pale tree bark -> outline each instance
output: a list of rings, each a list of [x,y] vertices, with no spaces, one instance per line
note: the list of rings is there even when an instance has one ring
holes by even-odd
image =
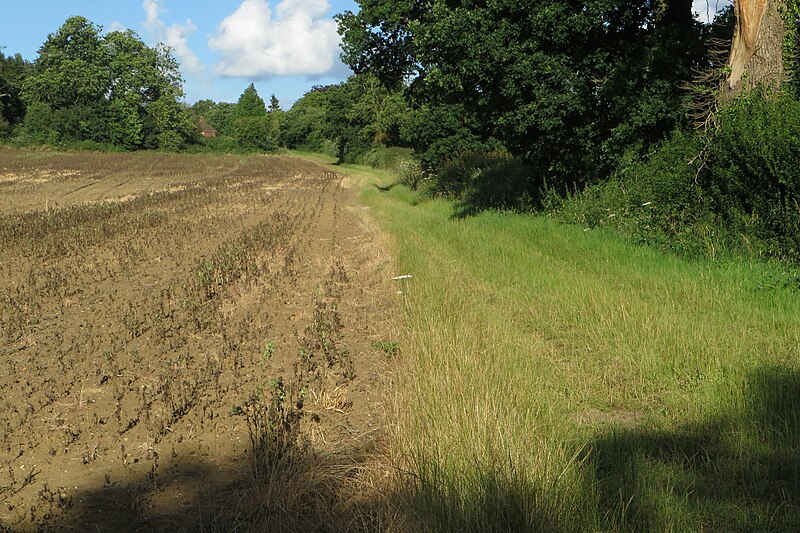
[[[760,86],[775,90],[779,88],[784,79],[783,47],[786,31],[783,13],[786,8],[785,0],[735,0],[736,27],[734,33],[728,64],[730,72],[721,89],[721,100],[725,101],[741,93]]]

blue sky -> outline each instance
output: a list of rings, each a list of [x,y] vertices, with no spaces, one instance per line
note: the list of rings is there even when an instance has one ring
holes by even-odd
[[[81,15],[109,31],[116,29],[134,29],[150,46],[161,41],[172,46],[180,62],[185,83],[186,101],[192,103],[200,99],[234,102],[252,81],[265,101],[274,92],[285,110],[312,85],[335,83],[344,80],[350,72],[339,60],[339,39],[332,19],[334,14],[347,10],[357,11],[358,7],[354,0],[239,0],[225,1],[193,0],[23,0],[19,2],[5,2],[0,17],[0,43],[6,54],[21,53],[27,60],[35,60],[40,45],[72,15]]]

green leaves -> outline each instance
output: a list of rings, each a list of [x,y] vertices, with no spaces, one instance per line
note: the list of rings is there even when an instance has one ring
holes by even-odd
[[[28,102],[38,101],[46,103],[53,108],[58,108],[95,102],[102,99],[110,81],[110,73],[107,68],[108,60],[107,51],[103,45],[100,33],[101,29],[82,17],[70,17],[58,31],[50,35],[39,51],[39,56],[35,62],[35,74],[26,80],[24,87],[24,96]]]
[[[501,142],[512,154],[523,157],[551,183],[575,186],[609,174],[628,145],[635,144],[642,152],[687,118],[679,86],[692,78],[692,68],[700,64],[704,51],[701,32],[691,17],[690,5],[683,1],[661,13],[656,12],[657,5],[647,1],[595,0],[581,3],[561,0],[481,0],[414,1],[364,0],[359,14],[345,13],[339,17],[345,60],[355,71],[373,74],[390,88],[409,82],[408,94],[419,113],[436,113],[438,120],[413,119],[423,133],[439,129],[442,136],[426,135],[427,141],[412,141],[434,170],[448,159],[442,151],[451,143],[457,151],[470,144]],[[450,142],[453,135],[464,140],[474,137],[477,143]]]
[[[194,138],[196,129],[178,102],[183,93],[178,63],[167,47],[160,45],[151,48],[144,44],[136,33],[130,30],[102,35],[102,29],[83,17],[71,17],[42,44],[32,73],[24,82],[22,94],[33,112],[23,129],[29,140],[36,142],[95,142],[129,150],[144,148],[177,150]]]
[[[234,115],[235,119],[246,117],[252,117],[254,118],[266,116],[267,113],[264,101],[258,94],[253,83],[251,83],[245,90],[239,98]]]

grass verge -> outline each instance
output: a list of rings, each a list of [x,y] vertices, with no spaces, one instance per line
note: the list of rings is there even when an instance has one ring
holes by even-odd
[[[394,445],[401,478],[395,499],[421,530],[490,531],[773,530],[800,522],[800,326],[799,291],[782,286],[780,267],[756,264],[689,261],[631,243],[613,233],[564,225],[547,218],[490,212],[464,219],[454,218],[451,202],[421,199],[403,187],[391,185],[391,175],[347,166],[338,168],[363,182],[362,200],[395,238],[399,273],[414,277],[400,282],[407,329],[401,343],[396,412],[399,416]]]

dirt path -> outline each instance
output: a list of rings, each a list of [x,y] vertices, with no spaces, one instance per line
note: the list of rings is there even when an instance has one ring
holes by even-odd
[[[0,150],[0,395],[0,530],[153,531],[180,529],[228,530],[234,524],[281,520],[282,528],[333,527],[351,495],[343,495],[358,478],[363,461],[382,434],[382,384],[393,345],[388,324],[388,263],[377,236],[367,228],[344,178],[312,163],[281,157],[248,158],[149,154],[39,154]]]

